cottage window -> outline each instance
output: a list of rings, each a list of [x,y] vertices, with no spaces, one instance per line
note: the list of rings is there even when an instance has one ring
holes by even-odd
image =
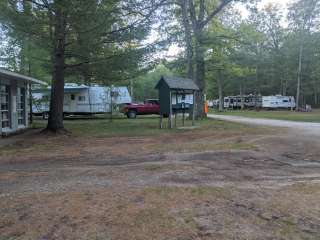
[[[18,125],[25,125],[25,107],[25,88],[18,88],[17,97],[17,107],[18,121]]]
[[[1,123],[1,127],[4,128],[9,128],[10,126],[10,87],[6,85],[0,85],[0,98],[1,105],[0,105]]]

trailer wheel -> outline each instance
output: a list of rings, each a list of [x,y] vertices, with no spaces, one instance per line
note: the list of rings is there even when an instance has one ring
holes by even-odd
[[[135,119],[137,115],[137,112],[135,110],[131,110],[127,113],[127,117],[131,119]]]
[[[43,120],[48,120],[49,116],[49,113],[48,112],[44,112],[42,115]]]

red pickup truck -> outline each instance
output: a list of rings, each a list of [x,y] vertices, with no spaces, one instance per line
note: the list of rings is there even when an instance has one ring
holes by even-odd
[[[143,104],[137,104],[133,103],[125,104],[121,112],[122,112],[129,118],[136,118],[137,115],[160,114],[160,107],[159,100],[153,99],[148,99],[150,100],[146,100]]]

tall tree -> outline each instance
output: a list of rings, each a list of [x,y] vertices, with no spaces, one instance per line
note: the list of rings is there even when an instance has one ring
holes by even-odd
[[[187,53],[189,68],[188,66],[189,76],[191,75],[191,66],[190,62],[194,62],[189,58],[193,57],[193,54],[191,54],[191,43],[193,42],[194,61],[195,63],[195,81],[199,87],[200,91],[196,96],[197,112],[196,116],[200,117],[205,116],[204,109],[204,96],[206,91],[205,74],[205,32],[206,28],[213,18],[219,14],[225,7],[234,0],[226,0],[214,1],[216,2],[201,0],[197,1],[191,0],[186,0],[180,5],[184,21],[185,34],[186,38],[188,55]],[[189,29],[191,27],[194,40],[190,39],[191,37]]]
[[[306,39],[315,26],[319,19],[320,7],[320,0],[299,0],[290,7],[289,17],[292,21],[292,25],[295,31],[297,31],[299,36],[299,56],[298,60],[297,81],[296,100],[297,108],[301,107],[300,106],[301,94],[301,85],[302,71],[304,51]]]

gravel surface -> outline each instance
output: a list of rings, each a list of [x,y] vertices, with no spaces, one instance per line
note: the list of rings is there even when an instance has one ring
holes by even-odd
[[[315,135],[320,136],[320,123],[301,122],[289,121],[282,120],[266,119],[250,118],[246,117],[232,116],[224,115],[208,114],[209,118],[227,121],[242,123],[256,125],[266,126],[279,127],[283,127],[293,129],[296,131],[301,131],[302,130],[304,134],[311,135]]]

